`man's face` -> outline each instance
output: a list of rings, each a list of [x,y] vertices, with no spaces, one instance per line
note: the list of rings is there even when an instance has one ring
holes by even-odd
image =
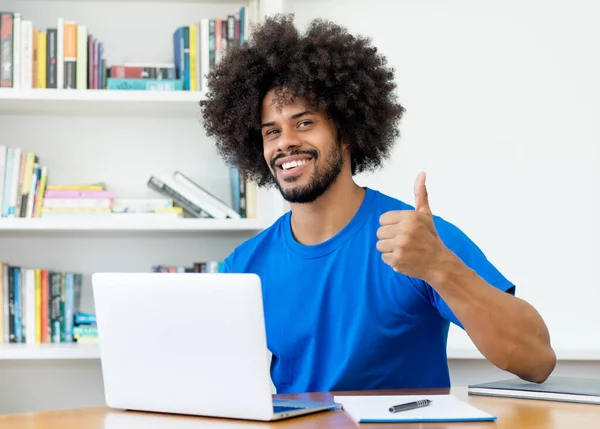
[[[344,163],[341,146],[338,141],[335,127],[323,111],[313,111],[304,100],[295,99],[283,106],[276,105],[274,95],[271,91],[263,100],[262,111],[262,129],[264,157],[274,177],[275,182],[283,197],[290,203],[309,203],[314,201],[326,191],[335,182],[341,171]]]

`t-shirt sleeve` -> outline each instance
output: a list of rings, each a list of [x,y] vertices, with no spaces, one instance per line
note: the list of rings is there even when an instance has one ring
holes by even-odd
[[[228,255],[223,261],[222,268],[222,273],[231,273],[233,272],[232,268],[232,264],[233,254]]]
[[[482,251],[461,229],[439,217],[435,217],[435,225],[439,235],[446,246],[451,250],[469,267],[491,285],[501,290],[514,295],[516,291],[516,286],[511,282],[490,262]],[[443,317],[448,320],[463,328],[462,324],[459,321],[446,303],[436,291],[429,285],[423,282],[429,296],[431,302]]]

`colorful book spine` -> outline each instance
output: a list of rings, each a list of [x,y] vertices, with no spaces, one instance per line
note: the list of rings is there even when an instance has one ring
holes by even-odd
[[[108,77],[107,80],[107,90],[141,90],[168,91],[181,90],[185,89],[185,85],[184,81],[176,79],[139,79],[117,78]]]
[[[103,84],[104,80],[103,67],[102,68],[103,63],[104,53],[104,43],[99,41],[97,47],[97,60],[96,64],[97,72],[97,79],[96,86],[99,90],[104,88]]]
[[[8,322],[6,325],[8,328],[8,338],[10,343],[17,343],[17,338],[15,332],[16,311],[15,302],[15,276],[14,272],[16,267],[8,267],[7,273],[8,293],[8,312],[7,310],[8,318]]]
[[[65,77],[65,66],[64,62],[65,56],[65,27],[64,18],[60,17],[57,20],[57,47],[56,51],[57,57],[56,63],[57,77],[57,89],[64,89]]]
[[[32,75],[33,67],[33,23],[29,20],[21,20],[21,51],[20,58],[21,62],[20,71],[21,75],[20,80],[20,88],[25,89],[31,89],[33,79]]]
[[[22,19],[20,13],[15,12],[13,16],[13,67],[12,71],[13,77],[13,88],[21,89],[21,56],[22,52],[20,48],[21,44],[22,33],[21,26]]]
[[[51,337],[50,338],[52,343],[61,343],[61,298],[62,290],[61,281],[62,274],[59,272],[52,272],[49,274],[50,284],[50,314],[49,316]]]
[[[46,75],[46,87],[52,89],[56,89],[58,86],[58,81],[57,66],[58,58],[57,53],[58,41],[57,28],[47,28],[47,46],[46,48],[47,52]]]
[[[64,89],[76,89],[77,85],[77,26],[76,22],[70,21],[64,22]]]
[[[47,167],[42,165],[40,172],[40,179],[39,179],[35,195],[32,217],[39,218],[41,215],[41,210],[42,212],[44,198],[48,175]]]
[[[41,318],[40,322],[41,326],[41,343],[51,343],[50,316],[50,296],[49,273],[48,269],[41,269]]]
[[[76,89],[83,90],[88,88],[87,82],[88,72],[87,74],[88,54],[88,37],[87,26],[79,24],[76,28],[76,69]]]
[[[109,68],[110,78],[146,79],[177,79],[176,69],[174,64],[162,64],[158,63],[154,64],[150,63],[128,63],[121,65],[114,65]]]
[[[42,292],[41,269],[34,269],[35,277],[35,315],[34,319],[36,336],[35,343],[40,345],[42,342]]]
[[[13,267],[14,296],[14,337],[16,343],[22,343],[24,338],[23,334],[22,313],[22,308],[23,302],[22,296],[23,290],[22,286],[21,269],[18,267]]]
[[[173,35],[173,46],[174,60],[176,72],[176,78],[183,81],[185,77],[185,66],[184,53],[185,45],[184,40],[183,27],[178,27],[175,31]]]
[[[73,342],[73,332],[74,312],[73,314],[74,306],[74,273],[65,273],[65,287],[64,314],[64,320],[65,322],[63,328],[64,328],[63,333],[64,342],[69,343]]]
[[[37,88],[46,88],[47,78],[47,33],[43,32],[39,32],[38,37],[38,49],[37,60],[38,70],[37,75],[38,81]]]
[[[46,198],[114,198],[114,192],[109,190],[94,191],[90,190],[46,190],[44,196]]]
[[[14,27],[14,18],[13,13],[5,12],[0,13],[0,87],[13,87],[13,74],[14,66],[13,51],[14,35],[13,31]]]
[[[188,51],[189,65],[189,90],[194,91],[198,91],[197,77],[197,73],[196,69],[197,65],[196,58],[197,54],[196,37],[196,26],[192,25],[188,27],[188,43],[189,47]]]

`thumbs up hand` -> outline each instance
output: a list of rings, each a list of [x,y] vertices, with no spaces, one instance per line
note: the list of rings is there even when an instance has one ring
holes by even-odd
[[[415,210],[403,210],[386,212],[380,218],[380,227],[377,232],[378,241],[376,246],[378,251],[382,253],[382,260],[396,271],[411,277],[419,278],[425,281],[429,280],[443,262],[449,251],[440,238],[435,227],[431,210],[429,204],[427,191],[425,183],[426,177],[422,171],[417,177],[414,188],[415,200]]]

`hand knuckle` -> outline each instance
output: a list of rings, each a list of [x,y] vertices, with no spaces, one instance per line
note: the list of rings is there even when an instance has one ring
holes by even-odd
[[[395,237],[394,243],[397,248],[401,248],[405,246],[406,243],[405,242],[406,240],[404,235],[400,235]]]
[[[400,261],[402,258],[404,254],[404,250],[402,248],[398,248],[393,251],[393,256],[396,261]]]

